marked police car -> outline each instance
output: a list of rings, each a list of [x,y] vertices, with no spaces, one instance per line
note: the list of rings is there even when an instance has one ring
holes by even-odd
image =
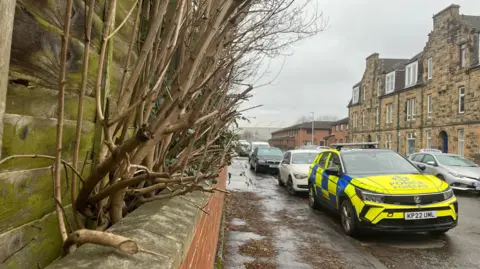
[[[425,172],[436,176],[441,179],[446,181],[453,189],[465,191],[467,190],[474,191],[480,191],[480,166],[463,157],[453,154],[443,153],[439,150],[435,149],[423,149],[418,153],[412,154],[408,159],[415,164],[422,164],[426,167]]]
[[[309,176],[309,203],[312,208],[317,208],[321,205],[328,207],[340,213],[343,230],[346,234],[353,236],[366,229],[381,231],[422,232],[429,232],[433,234],[443,234],[457,225],[458,202],[450,186],[445,182],[432,175],[423,174],[424,165],[416,166],[395,151],[375,148],[377,143],[345,143],[332,145],[337,149],[327,150],[319,154],[310,167]],[[360,146],[364,149],[346,149],[347,146]]]

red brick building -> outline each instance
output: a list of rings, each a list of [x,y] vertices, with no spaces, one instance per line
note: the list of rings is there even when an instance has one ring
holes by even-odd
[[[278,147],[284,149],[293,149],[299,146],[310,145],[312,141],[312,122],[307,122],[305,123],[297,124],[271,133],[272,137],[269,141],[270,146]],[[332,126],[335,122],[325,121],[314,121],[314,144],[317,145],[324,146],[325,142],[324,137],[331,134]]]
[[[349,122],[349,118],[348,117],[335,122],[334,122],[331,128],[331,133],[328,135],[324,137],[325,143],[325,145],[329,146],[334,143],[348,143],[348,139],[347,135],[348,135]]]

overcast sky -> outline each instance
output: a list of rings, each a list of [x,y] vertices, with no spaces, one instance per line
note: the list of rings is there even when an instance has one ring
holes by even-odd
[[[410,58],[422,51],[427,41],[428,34],[433,28],[432,16],[453,3],[460,5],[460,13],[468,15],[480,15],[480,0],[403,0],[399,1],[387,0],[315,0],[329,23],[329,28],[324,32],[294,45],[294,54],[285,58],[281,56],[270,61],[268,72],[259,83],[276,80],[270,85],[254,90],[252,99],[241,108],[259,105],[264,106],[244,113],[249,117],[255,117],[250,124],[262,124],[268,121],[293,123],[302,116],[309,116],[313,110],[316,116],[321,115],[337,116],[342,118],[348,116],[347,105],[351,97],[352,86],[362,79],[367,57],[375,52],[379,53],[381,58]]]

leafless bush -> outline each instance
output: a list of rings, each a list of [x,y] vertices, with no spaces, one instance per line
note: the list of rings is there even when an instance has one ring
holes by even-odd
[[[285,52],[291,44],[324,30],[325,22],[312,2],[308,0],[301,4],[293,0],[180,0],[172,1],[150,0],[138,0],[128,16],[135,19],[135,33],[131,39],[118,96],[102,102],[102,83],[108,43],[124,23],[118,22],[112,26],[117,0],[106,1],[108,9],[105,19],[97,75],[93,78],[88,75],[88,57],[84,57],[84,70],[79,102],[77,134],[72,170],[77,169],[83,101],[87,80],[96,80],[97,120],[102,126],[105,140],[96,167],[88,178],[81,179],[77,188],[77,173],[73,173],[72,194],[74,216],[79,228],[85,227],[78,215],[82,215],[95,224],[88,229],[104,230],[143,203],[167,198],[197,190],[211,192],[217,189],[204,182],[216,178],[219,170],[229,162],[234,134],[227,128],[241,114],[237,109],[240,104],[249,98],[253,85],[245,84],[245,80],[254,75],[260,62],[266,57],[274,57]],[[128,239],[97,238],[102,234],[80,230],[82,241],[74,241],[80,237],[78,231],[67,238],[61,202],[60,186],[61,146],[64,96],[62,87],[59,96],[58,152],[55,168],[55,194],[61,234],[68,245],[90,242],[116,246],[113,242],[123,242]],[[85,6],[87,17],[85,36],[85,56],[89,53],[90,37],[94,0],[88,0]],[[66,16],[62,55],[66,55],[70,16]],[[67,0],[66,14],[71,13],[72,0]],[[133,135],[128,132],[133,120],[135,131]],[[65,64],[60,70],[65,75]],[[64,88],[64,75],[60,84]]]

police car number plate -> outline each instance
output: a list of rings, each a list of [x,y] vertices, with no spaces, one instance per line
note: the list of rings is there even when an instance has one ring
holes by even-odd
[[[405,218],[406,220],[425,219],[430,219],[437,218],[437,212],[435,211],[425,211],[421,212],[406,212],[405,214]]]
[[[278,165],[270,165],[270,168],[278,168]]]

